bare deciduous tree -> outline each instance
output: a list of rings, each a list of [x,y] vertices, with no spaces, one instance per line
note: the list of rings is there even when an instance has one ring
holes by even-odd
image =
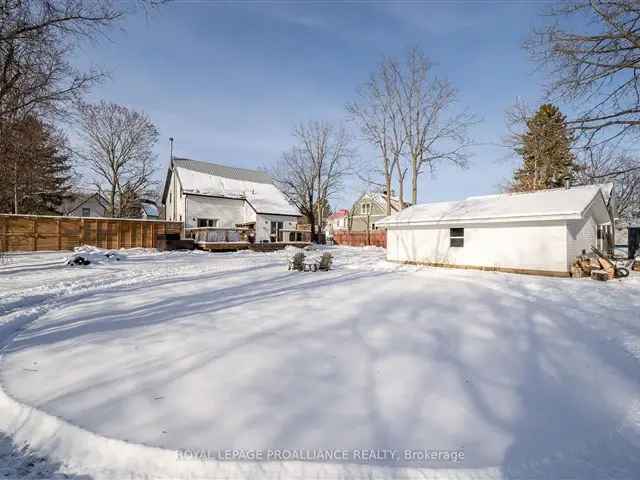
[[[34,112],[55,112],[73,99],[101,76],[97,71],[81,72],[73,67],[68,58],[81,37],[91,37],[123,14],[110,1],[54,0],[0,0],[0,121]]]
[[[380,155],[381,165],[376,165],[373,171],[379,171],[383,177],[386,194],[386,214],[391,215],[391,196],[394,173],[398,175],[398,181],[401,209],[404,203],[404,179],[406,172],[402,159],[406,139],[399,109],[400,105],[398,94],[400,87],[398,83],[399,79],[391,62],[385,60],[379,65],[378,69],[371,77],[368,82],[359,89],[357,100],[347,105],[347,111],[359,126],[365,140],[377,148]]]
[[[638,169],[638,159],[625,152],[607,145],[602,145],[597,147],[586,149],[582,160],[583,168],[581,174],[582,183],[594,183],[613,182],[615,186],[614,190],[617,212],[620,218],[633,219],[640,216],[640,169]]]
[[[328,205],[335,194],[342,188],[344,179],[350,172],[353,155],[350,136],[342,126],[336,126],[326,122],[313,121],[296,126],[294,133],[297,143],[292,149],[284,154],[282,160],[269,170],[273,179],[287,197],[309,220],[312,230],[312,239],[317,239],[316,225],[321,229],[324,216],[323,210]]]
[[[640,3],[636,0],[573,0],[552,6],[548,14],[553,23],[543,29],[535,31],[525,45],[533,59],[550,69],[555,79],[549,86],[550,96],[581,104],[582,112],[569,123],[581,133],[581,138],[588,145],[606,142],[630,133],[637,134],[640,123]]]
[[[81,159],[85,161],[94,174],[99,185],[105,184],[109,203],[109,214],[114,217],[121,216],[129,210],[132,203],[136,201],[153,186],[152,175],[154,171],[155,156],[152,150],[159,137],[158,131],[147,115],[113,103],[103,102],[96,104],[80,104],[79,109],[79,121],[83,143],[83,148],[78,152]]]
[[[412,203],[417,203],[417,194],[419,177],[427,168],[431,173],[441,162],[448,162],[461,167],[467,166],[469,155],[467,148],[472,144],[468,135],[468,128],[478,120],[467,111],[455,114],[450,112],[457,101],[458,93],[450,82],[434,77],[433,66],[420,50],[414,48],[409,51],[404,62],[388,60],[389,68],[395,76],[394,84],[397,85],[396,99],[406,141],[406,151],[411,175]]]

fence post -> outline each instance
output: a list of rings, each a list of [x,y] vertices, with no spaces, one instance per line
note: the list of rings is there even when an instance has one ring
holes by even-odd
[[[34,217],[33,224],[33,251],[37,251],[37,243],[38,225],[38,221],[37,217]]]
[[[2,251],[4,252],[8,252],[9,248],[8,241],[8,218],[4,217],[2,217],[3,231],[3,236]]]

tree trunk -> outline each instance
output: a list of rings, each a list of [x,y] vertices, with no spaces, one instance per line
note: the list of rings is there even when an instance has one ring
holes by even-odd
[[[116,186],[115,181],[112,185],[110,195],[110,216],[113,218],[117,217],[116,216],[115,212],[116,196]]]
[[[385,175],[386,185],[386,214],[387,216],[391,215],[391,189],[392,179],[390,174],[386,174],[388,175]]]
[[[398,184],[399,204],[399,208],[401,211],[404,207],[404,179],[406,175],[406,170],[403,174],[402,168],[399,157],[396,161],[396,168],[398,176]]]
[[[309,219],[311,231],[311,242],[315,242],[317,241],[316,226],[316,220],[314,212],[309,214]]]
[[[18,204],[18,174],[17,161],[14,161],[14,210],[14,214],[18,214],[19,213]]]
[[[411,167],[412,171],[412,204],[415,205],[417,204],[417,195],[418,175],[418,171],[417,158],[412,158],[412,163]]]

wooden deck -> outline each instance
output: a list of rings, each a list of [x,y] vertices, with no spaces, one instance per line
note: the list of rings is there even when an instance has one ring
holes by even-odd
[[[227,252],[243,250],[250,250],[260,252],[269,252],[283,249],[288,246],[294,246],[299,248],[303,248],[311,244],[308,242],[287,242],[265,243],[256,243],[252,244],[248,242],[195,242],[196,248],[213,252]]]

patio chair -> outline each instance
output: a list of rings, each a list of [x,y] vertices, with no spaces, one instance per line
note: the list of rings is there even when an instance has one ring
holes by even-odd
[[[319,264],[319,260],[318,258],[314,256],[315,257],[309,257],[304,260],[303,265],[303,271],[310,271],[314,272],[318,271]]]
[[[295,254],[288,259],[288,270],[292,270],[303,271],[304,269],[304,263],[305,257],[304,253],[300,252]]]
[[[324,253],[323,253],[318,266],[318,269],[322,271],[329,271],[331,268],[333,257],[330,253],[326,252]]]

